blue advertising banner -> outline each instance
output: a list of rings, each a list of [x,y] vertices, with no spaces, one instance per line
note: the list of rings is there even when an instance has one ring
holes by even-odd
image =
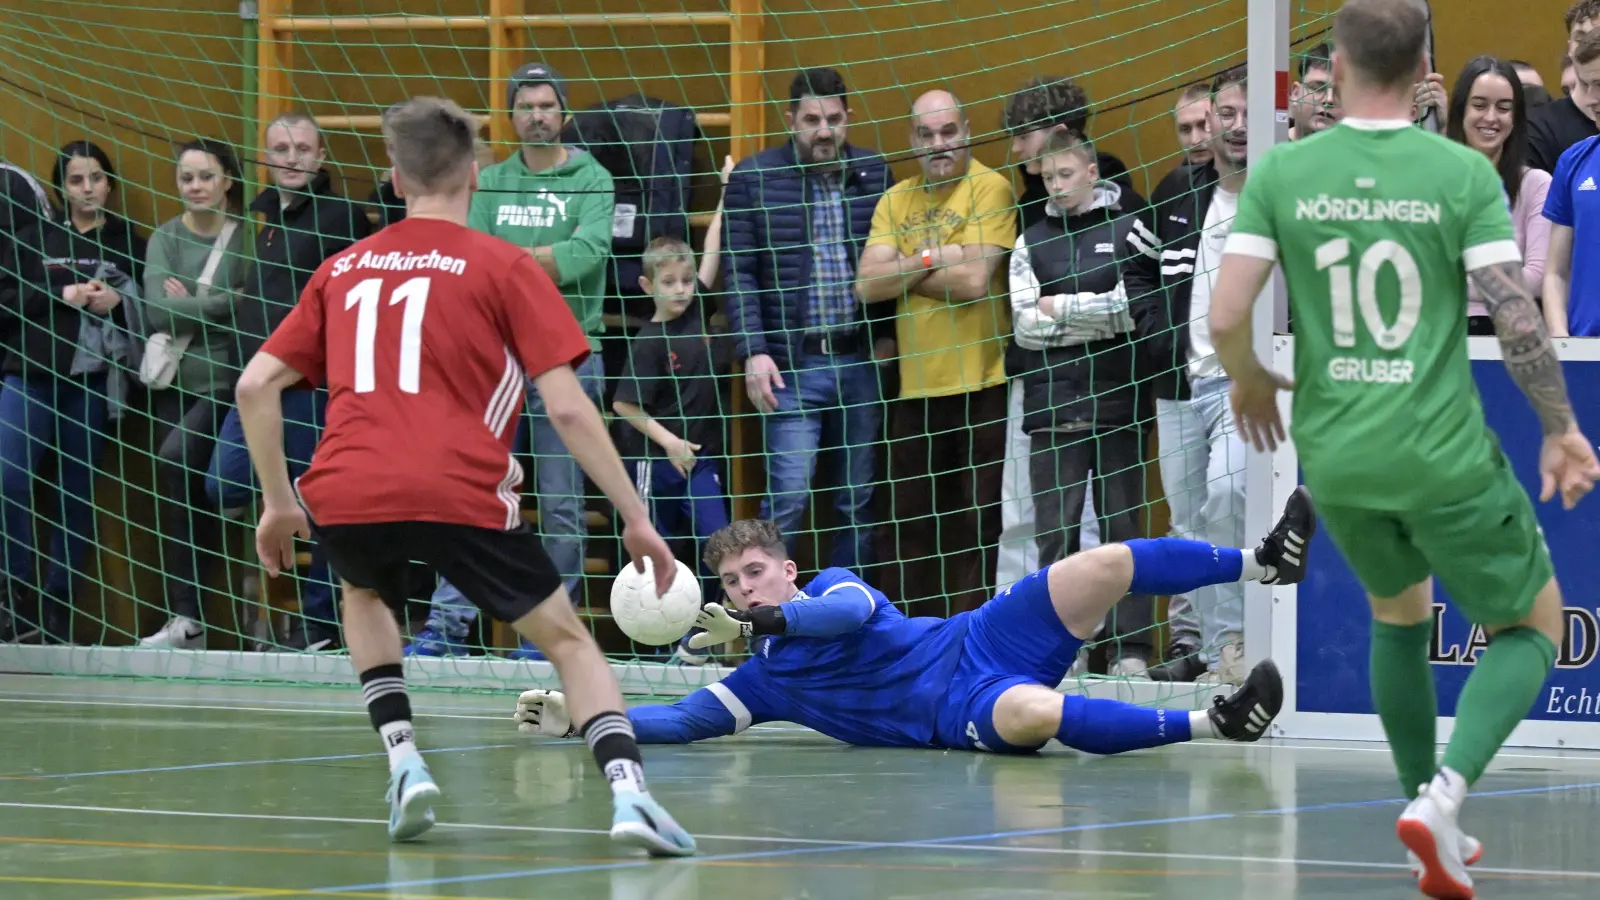
[[[1370,620],[1364,592],[1325,533],[1313,540],[1312,565],[1297,594],[1297,708],[1300,712],[1372,714],[1368,670]],[[1555,669],[1531,712],[1530,719],[1600,722],[1600,525],[1600,496],[1590,496],[1573,511],[1562,510],[1559,500],[1535,505],[1564,594],[1568,632]],[[1520,481],[1537,500],[1537,465],[1542,438],[1535,416],[1499,360],[1475,360],[1472,364],[1490,427],[1497,433]],[[1430,655],[1438,691],[1440,715],[1453,717],[1457,696],[1487,642],[1481,630],[1471,626],[1449,604],[1448,595],[1435,584],[1434,635]],[[1564,369],[1580,421],[1591,439],[1600,434],[1600,362],[1567,362]]]

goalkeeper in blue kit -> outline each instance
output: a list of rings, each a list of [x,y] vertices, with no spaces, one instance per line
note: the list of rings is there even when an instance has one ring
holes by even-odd
[[[671,705],[638,706],[628,710],[639,743],[685,743],[734,734],[763,721],[795,722],[852,746],[927,747],[1007,753],[1034,753],[1053,738],[1074,749],[1104,755],[1205,738],[1255,742],[1282,708],[1282,679],[1271,660],[1258,663],[1235,693],[1196,713],[1060,694],[1053,688],[1063,680],[1082,643],[1094,635],[1104,615],[1126,594],[1177,594],[1210,584],[1250,581],[1285,585],[1302,580],[1316,517],[1309,495],[1302,487],[1293,494],[1273,531],[1252,551],[1175,538],[1136,540],[1077,553],[1029,575],[976,610],[946,618],[907,618],[881,593],[844,568],[826,569],[803,588],[796,587],[797,569],[775,524],[764,520],[739,520],[713,534],[704,547],[707,566],[716,572],[734,609],[706,603],[691,644],[717,645],[741,636],[750,640],[752,657],[727,676]],[[521,694],[514,717],[524,733],[563,737],[573,732],[563,695],[558,691],[530,690]]]

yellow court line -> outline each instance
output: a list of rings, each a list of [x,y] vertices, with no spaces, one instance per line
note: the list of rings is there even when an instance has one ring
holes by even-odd
[[[397,855],[394,851],[372,851],[317,848],[272,847],[256,845],[214,845],[35,837],[0,835],[0,844],[10,843],[183,851],[219,852],[388,858]],[[527,863],[532,862],[556,862],[566,864],[604,864],[618,861],[614,857],[600,858],[553,857],[533,855],[455,853],[443,852],[407,851],[398,855],[408,859],[437,859]]]
[[[267,888],[156,882],[40,876],[0,876],[0,883],[38,884],[163,889],[215,893],[238,893],[263,896],[277,896],[305,892]]]
[[[17,883],[158,889],[191,892],[188,897],[200,897],[228,894],[264,897],[328,896],[308,888],[295,889],[193,884],[37,876],[0,876],[0,883]],[[356,892],[340,891],[335,896],[381,900],[436,900],[437,894],[406,894],[390,892]],[[472,896],[462,900],[526,900],[526,898],[503,898]],[[188,900],[184,895],[165,898],[129,898],[129,900]]]

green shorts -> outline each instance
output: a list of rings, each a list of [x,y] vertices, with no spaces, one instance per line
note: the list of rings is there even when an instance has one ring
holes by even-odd
[[[1526,620],[1537,594],[1553,575],[1553,565],[1530,499],[1501,453],[1499,467],[1481,491],[1463,500],[1427,510],[1387,511],[1339,506],[1316,500],[1320,521],[1369,595],[1390,598],[1433,575],[1468,622],[1484,626],[1507,625]]]

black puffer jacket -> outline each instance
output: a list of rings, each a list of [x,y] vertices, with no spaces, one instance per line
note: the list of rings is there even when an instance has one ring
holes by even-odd
[[[147,243],[126,220],[108,212],[101,227],[83,233],[59,216],[41,221],[18,238],[20,290],[0,296],[0,334],[5,356],[5,374],[69,376],[78,346],[84,317],[99,315],[70,305],[61,298],[65,287],[98,279],[125,296],[109,315],[112,325],[126,332],[129,341],[141,339],[137,322],[137,286],[141,281]]]
[[[1142,279],[1142,271],[1129,263],[1136,251],[1128,239],[1137,218],[1123,209],[1121,187],[1104,181],[1096,186],[1096,200],[1090,211],[1068,217],[1051,214],[1022,233],[1012,255],[1010,278],[1015,332],[1007,358],[1008,374],[1023,379],[1023,429],[1027,432],[1063,427],[1112,428],[1144,420],[1148,403],[1141,404],[1130,301],[1153,288]],[[1055,317],[1043,317],[1038,308],[1039,297],[1058,296]]]

